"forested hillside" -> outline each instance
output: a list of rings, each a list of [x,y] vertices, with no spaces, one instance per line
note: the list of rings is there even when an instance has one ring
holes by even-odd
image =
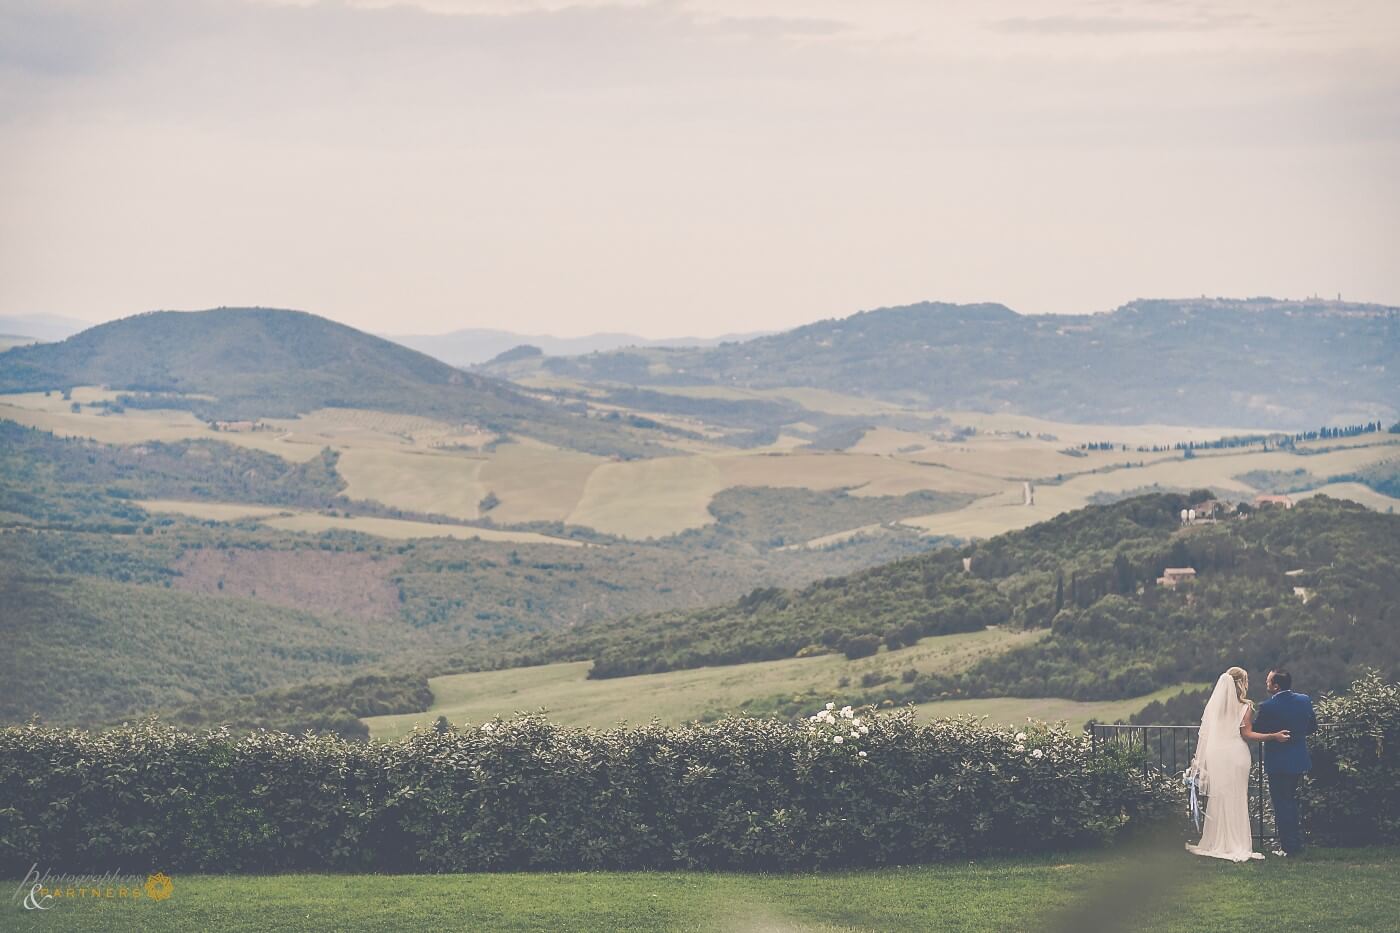
[[[999,304],[958,305],[931,303],[875,310],[713,348],[635,348],[541,361],[544,371],[583,380],[642,385],[708,385],[763,388],[809,386],[947,409],[1006,410],[1075,422],[1212,424],[1286,428],[1307,424],[1394,417],[1400,409],[1400,393],[1394,375],[1400,362],[1400,309],[1340,302],[1196,299],[1137,301],[1109,313],[1089,315],[1020,315]]]
[[[249,520],[214,522],[149,512],[139,503],[159,497],[272,504],[341,515],[402,515],[375,502],[346,498],[334,451],[300,464],[212,439],[119,446],[62,437],[0,420],[0,667],[0,721],[22,721],[35,713],[52,722],[91,724],[157,710],[175,710],[181,722],[220,722],[362,733],[357,716],[403,710],[426,673],[502,663],[510,638],[587,622],[735,597],[763,582],[799,583],[931,546],[910,533],[873,538],[853,546],[817,552],[783,551],[771,545],[774,534],[824,534],[823,509],[837,522],[891,503],[824,492],[805,505],[811,517],[768,528],[762,501],[741,490],[720,500],[726,508],[713,527],[655,544],[637,544],[576,528],[586,547],[429,538],[395,540],[344,531],[297,535]],[[366,672],[411,672],[413,681],[359,682]],[[914,494],[921,508],[962,501]]]
[[[1084,509],[956,551],[938,551],[794,590],[760,589],[727,606],[582,626],[561,639],[536,643],[533,660],[592,657],[595,678],[840,650],[854,657],[930,635],[994,625],[1050,629],[1049,637],[980,663],[955,676],[912,674],[868,698],[916,701],[973,696],[1060,696],[1083,700],[1134,697],[1178,682],[1208,680],[1233,663],[1259,669],[1287,663],[1301,681],[1320,687],[1340,686],[1370,666],[1390,676],[1400,668],[1400,577],[1400,516],[1377,514],[1347,502],[1318,497],[1291,509],[1266,509],[1216,523],[1181,527],[1178,512],[1207,493],[1189,495],[1157,494]],[[1165,567],[1193,567],[1198,578],[1170,589],[1156,583]]]

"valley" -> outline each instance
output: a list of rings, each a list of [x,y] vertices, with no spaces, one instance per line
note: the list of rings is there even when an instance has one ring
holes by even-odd
[[[601,724],[618,718],[678,721],[742,710],[790,713],[821,691],[915,705],[929,714],[1124,716],[1196,677],[1190,664],[1095,693],[1052,678],[999,693],[979,679],[999,659],[1050,650],[1044,569],[999,582],[946,578],[947,598],[872,591],[873,602],[830,602],[837,579],[936,554],[939,568],[976,543],[1128,498],[1195,491],[1248,504],[1262,493],[1349,499],[1374,512],[1394,512],[1400,436],[1377,424],[1319,437],[1300,419],[1285,431],[1249,426],[1063,420],[1025,411],[983,411],[839,385],[695,384],[652,364],[626,383],[612,370],[529,357],[501,366],[514,382],[468,373],[304,314],[228,309],[188,316],[142,315],[55,345],[34,344],[1,358],[0,417],[11,446],[0,475],[0,525],[5,532],[13,675],[34,692],[5,714],[90,722],[322,683],[379,671],[431,680],[435,700],[426,710],[364,720],[373,735],[394,734],[442,715],[469,720],[544,705],[568,723]],[[68,638],[90,625],[141,634],[109,655],[80,654],[65,661],[65,688],[46,698],[35,667],[46,632]],[[250,630],[224,658],[188,648],[214,643],[233,617]],[[832,628],[844,638],[871,637],[882,647],[872,657],[845,659]],[[259,359],[239,351],[292,335],[299,341]],[[143,654],[129,674],[113,675],[129,647]],[[648,354],[728,353],[727,345],[702,350],[646,349]],[[916,312],[905,323],[941,326],[947,317]],[[285,377],[309,364],[318,372],[310,382]],[[127,593],[105,609],[97,593]],[[150,356],[142,338],[169,356]],[[271,650],[283,663],[258,663]]]

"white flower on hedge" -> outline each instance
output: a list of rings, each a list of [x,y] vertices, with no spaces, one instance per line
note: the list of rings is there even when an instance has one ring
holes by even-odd
[[[1013,747],[1013,751],[1018,752],[1025,752],[1025,746],[1019,744]]]
[[[850,733],[850,737],[854,739],[859,737],[859,732],[853,728]]]
[[[828,702],[824,708],[828,711],[835,710],[835,706],[834,702]]]
[[[859,757],[863,758],[867,757],[867,753],[864,751],[859,751],[858,754]]]
[[[1043,757],[1044,753],[1042,749],[1036,748],[1032,753],[1032,757],[1039,759]]]
[[[844,743],[844,738],[838,735],[833,738],[833,743],[838,745]]]
[[[869,734],[869,727],[864,725],[859,725],[859,732],[863,735]]]
[[[847,719],[852,719],[854,716],[854,712],[852,707],[848,705],[842,708],[840,712],[841,717]]]
[[[481,727],[481,731],[488,733],[492,732],[494,729],[494,723],[486,722]]]
[[[1027,737],[1026,733],[1022,732],[1018,732],[1015,737],[1015,741],[1019,743],[1025,741]]]

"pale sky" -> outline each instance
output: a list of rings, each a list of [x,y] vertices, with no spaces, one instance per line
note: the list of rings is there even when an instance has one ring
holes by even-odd
[[[782,328],[871,307],[925,300],[999,301],[1026,313],[1106,310],[1137,297],[1314,295],[1400,304],[1400,3],[1389,0],[672,0],[575,4],[564,0],[406,0],[399,2],[220,0],[0,0],[0,314],[52,312],[98,321],[151,309],[253,304],[307,309],[375,332],[424,333],[479,326],[568,335],[616,329],[652,337]]]

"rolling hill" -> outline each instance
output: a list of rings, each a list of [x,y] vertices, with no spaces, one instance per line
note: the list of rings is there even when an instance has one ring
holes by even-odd
[[[1399,615],[1400,518],[1320,495],[1290,509],[1270,508],[1211,523],[1182,527],[1180,510],[1208,495],[1153,494],[1086,508],[958,550],[943,549],[794,589],[762,588],[730,603],[695,611],[662,613],[579,626],[545,641],[536,638],[521,663],[592,659],[595,679],[841,652],[853,658],[912,644],[922,638],[997,625],[1016,630],[1049,629],[1048,636],[951,675],[919,675],[868,697],[918,702],[969,696],[1059,697],[1103,701],[1139,696],[1175,683],[1208,681],[1232,663],[1258,669],[1284,663],[1314,689],[1342,686],[1371,666],[1391,677],[1400,667]],[[1196,568],[1197,579],[1174,589],[1156,582],[1167,566]]]
[[[221,308],[197,312],[154,311],[94,327],[60,342],[13,348],[0,355],[0,393],[65,389],[83,385],[100,385],[141,394],[123,400],[128,407],[187,408],[202,418],[226,420],[291,416],[324,408],[363,408],[465,421],[502,433],[520,433],[584,451],[635,456],[664,450],[639,431],[605,423],[587,424],[581,417],[528,396],[504,381],[460,370],[411,349],[305,312],[259,308]]]
[[[1073,422],[1203,424],[1288,428],[1353,420],[1393,420],[1400,409],[1400,308],[1326,301],[1194,300],[1138,300],[1111,312],[1088,315],[1020,315],[999,304],[960,305],[931,303],[875,310],[713,348],[632,348],[576,357],[515,361],[499,370],[515,378],[531,371],[587,382],[641,386],[754,388],[811,387],[939,408],[1013,412]]]
[[[713,338],[685,337],[662,339],[651,339],[628,333],[601,332],[578,337],[558,337],[541,334],[524,334],[491,328],[468,328],[441,334],[385,335],[387,339],[422,352],[455,366],[469,366],[483,363],[501,354],[523,345],[533,346],[552,356],[573,355],[608,351],[631,346],[654,347],[695,347],[712,346],[727,341],[749,339],[760,334],[731,334]]]
[[[519,632],[568,628],[581,622],[733,598],[758,585],[799,583],[929,547],[910,532],[817,552],[755,546],[775,532],[750,494],[728,497],[712,532],[659,543],[632,543],[580,530],[571,538],[444,523],[435,515],[407,522],[397,510],[348,495],[334,448],[299,463],[209,437],[117,446],[55,435],[0,418],[0,684],[0,722],[17,722],[37,713],[52,722],[88,723],[191,703],[200,709],[235,700],[226,715],[241,722],[315,728],[394,708],[396,691],[368,699],[357,691],[276,693],[313,680],[341,681],[384,668],[415,673],[498,663],[502,640]],[[808,511],[834,514],[891,504],[850,502],[831,494],[807,504]],[[271,690],[274,698],[239,704],[235,698]],[[910,496],[923,509],[957,502]],[[809,534],[824,527],[791,525],[792,533]],[[405,535],[385,525],[412,526]]]
[[[1283,663],[1311,693],[1340,688],[1372,667],[1391,677],[1400,667],[1395,636],[1400,518],[1323,497],[1216,523],[1182,527],[1177,514],[1194,496],[1157,494],[1081,509],[1029,528],[958,550],[948,548],[794,588],[762,587],[714,608],[626,616],[496,643],[486,654],[438,656],[369,692],[348,681],[299,692],[272,691],[229,704],[188,707],[178,714],[188,724],[337,723],[348,734],[360,734],[350,718],[371,715],[370,733],[388,735],[443,715],[461,722],[543,705],[562,720],[597,725],[656,714],[675,721],[736,710],[794,715],[831,696],[869,704],[916,703],[929,715],[1125,717],[1154,699],[1157,707],[1237,662],[1256,672]],[[1195,566],[1198,578],[1173,590],[1154,580],[1167,565]],[[424,677],[431,677],[431,702],[424,702]]]

